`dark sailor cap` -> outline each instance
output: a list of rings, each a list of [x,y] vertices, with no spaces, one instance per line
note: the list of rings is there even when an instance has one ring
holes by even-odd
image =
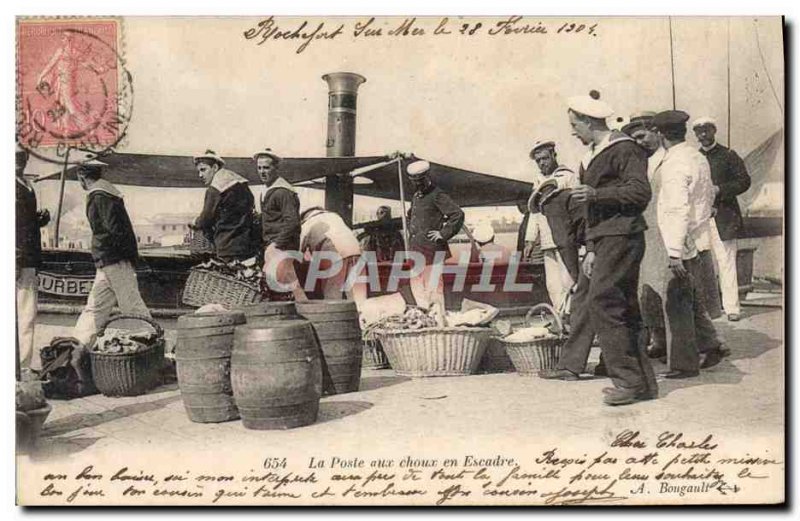
[[[666,130],[685,127],[690,116],[686,112],[678,110],[668,110],[656,114],[651,124],[659,130]]]

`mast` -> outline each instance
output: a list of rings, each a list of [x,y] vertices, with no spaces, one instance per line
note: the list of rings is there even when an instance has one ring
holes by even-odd
[[[731,43],[730,31],[731,23],[731,18],[728,16],[727,25],[727,143],[728,147],[732,147],[731,134],[732,121],[731,116],[731,53],[730,55]]]
[[[65,188],[66,172],[68,167],[71,148],[69,145],[66,151],[63,168],[61,173],[60,182],[60,186],[58,203],[55,224],[55,234],[54,247],[58,249],[59,245],[60,227],[62,210],[64,198]]]
[[[673,41],[673,37],[672,16],[668,17],[669,23],[669,34],[670,52],[671,74],[672,100],[672,106],[673,110],[676,110],[676,96],[675,73],[674,56]]]
[[[404,182],[402,170],[402,161],[399,156],[397,160],[398,170],[398,179],[401,204],[401,218],[403,229],[403,238],[405,251],[409,251],[409,234],[406,213],[406,201],[404,191]]]

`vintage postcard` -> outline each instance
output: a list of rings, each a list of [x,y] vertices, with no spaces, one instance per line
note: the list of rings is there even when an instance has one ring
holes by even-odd
[[[267,16],[257,17],[17,17],[16,22],[16,497],[19,505],[425,505],[776,505],[786,501],[784,287],[785,27],[781,17]]]

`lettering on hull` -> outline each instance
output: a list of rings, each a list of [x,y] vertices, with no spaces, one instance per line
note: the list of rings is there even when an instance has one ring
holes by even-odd
[[[38,288],[39,292],[61,296],[76,297],[87,297],[89,294],[93,285],[94,277],[63,276],[45,272],[39,272],[38,277]]]

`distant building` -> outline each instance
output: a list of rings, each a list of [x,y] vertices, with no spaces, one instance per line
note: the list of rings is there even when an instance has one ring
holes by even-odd
[[[516,233],[520,225],[520,221],[516,220],[511,220],[504,216],[499,220],[492,220],[491,224],[496,233],[509,233],[511,232]]]
[[[156,214],[142,222],[134,222],[133,225],[140,247],[170,246],[174,246],[182,244],[188,244],[189,234],[189,225],[196,218],[196,214],[192,213],[162,213]],[[179,242],[177,241],[176,236],[184,239]]]
[[[140,221],[133,222],[133,226],[139,247],[144,248],[163,246],[180,246],[189,242],[189,225],[195,218],[196,214],[180,213],[161,213]],[[62,221],[59,236],[59,249],[80,250],[88,250],[91,246],[91,231],[87,221],[83,220],[71,219]],[[54,223],[52,222],[42,230],[42,244],[44,248],[55,248]]]

